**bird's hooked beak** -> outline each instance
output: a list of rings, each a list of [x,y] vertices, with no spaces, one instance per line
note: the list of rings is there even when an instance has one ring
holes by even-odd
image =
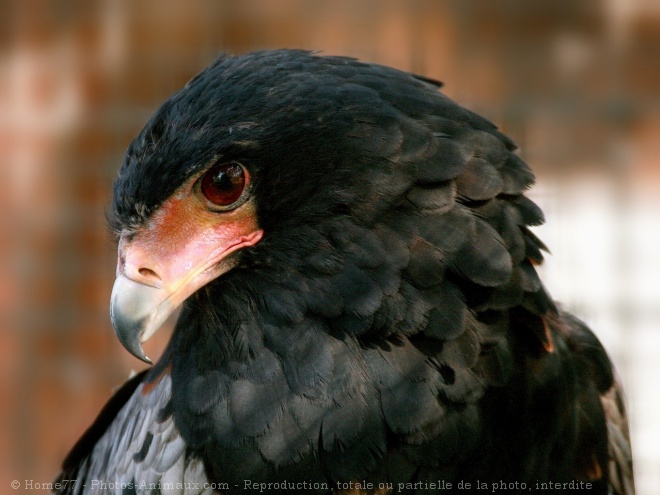
[[[165,202],[150,219],[147,225],[131,236],[126,235],[120,238],[118,253],[117,276],[111,296],[110,313],[112,324],[121,343],[132,355],[151,364],[141,345],[159,329],[171,313],[191,295],[206,284],[230,270],[237,264],[239,250],[257,244],[264,234],[257,224],[254,204],[248,201],[232,211],[224,212],[208,211],[193,195],[187,194],[182,197],[174,196]]]

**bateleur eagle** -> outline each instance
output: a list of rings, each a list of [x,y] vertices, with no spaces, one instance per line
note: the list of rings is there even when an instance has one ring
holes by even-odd
[[[531,170],[515,153],[515,144],[489,121],[461,107],[439,92],[439,82],[386,67],[301,51],[280,50],[218,59],[162,105],[129,147],[114,185],[110,222],[119,237],[117,276],[111,299],[111,319],[121,343],[137,358],[148,360],[140,346],[178,306],[183,306],[169,345],[155,365],[131,379],[113,397],[64,462],[58,493],[234,493],[257,490],[273,493],[469,493],[468,487],[546,493],[631,494],[633,487],[626,417],[611,363],[599,341],[582,322],[556,307],[535,272],[546,246],[528,229],[543,222],[542,211],[523,194],[535,181]]]

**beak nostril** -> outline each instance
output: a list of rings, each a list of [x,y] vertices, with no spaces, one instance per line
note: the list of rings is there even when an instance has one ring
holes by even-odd
[[[147,279],[153,279],[160,280],[160,278],[156,272],[148,268],[141,268],[137,271],[141,274],[140,275]]]

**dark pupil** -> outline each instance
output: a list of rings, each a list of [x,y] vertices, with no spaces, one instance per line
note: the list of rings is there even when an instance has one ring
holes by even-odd
[[[230,205],[239,199],[244,188],[245,182],[244,172],[241,166],[237,164],[226,164],[213,167],[204,177],[202,181],[202,191],[208,200],[215,204],[225,206]]]
[[[225,193],[230,192],[238,181],[236,180],[238,174],[234,173],[234,168],[231,168],[227,171],[220,171],[213,179],[214,186],[216,189]]]

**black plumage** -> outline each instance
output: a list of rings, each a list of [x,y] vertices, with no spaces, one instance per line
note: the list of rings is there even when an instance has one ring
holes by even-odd
[[[592,333],[577,319],[557,309],[534,270],[546,248],[527,228],[543,221],[542,211],[523,194],[535,180],[529,168],[515,153],[515,144],[485,119],[457,105],[438,91],[440,83],[381,66],[298,51],[273,51],[219,59],[163,104],[129,148],[114,186],[111,224],[127,245],[150,228],[185,228],[154,219],[215,163],[240,163],[252,178],[246,190],[264,237],[241,249],[233,265],[187,298],[168,348],[156,365],[133,380],[117,395],[66,460],[61,478],[79,480],[60,493],[86,493],[94,480],[124,485],[125,493],[181,493],[240,492],[250,483],[300,483],[267,488],[267,492],[326,493],[356,479],[412,493],[430,492],[429,483],[515,482],[537,490],[537,483],[591,483],[586,493],[631,493],[631,468],[625,417],[609,359]],[[174,484],[194,481],[199,489]]]

